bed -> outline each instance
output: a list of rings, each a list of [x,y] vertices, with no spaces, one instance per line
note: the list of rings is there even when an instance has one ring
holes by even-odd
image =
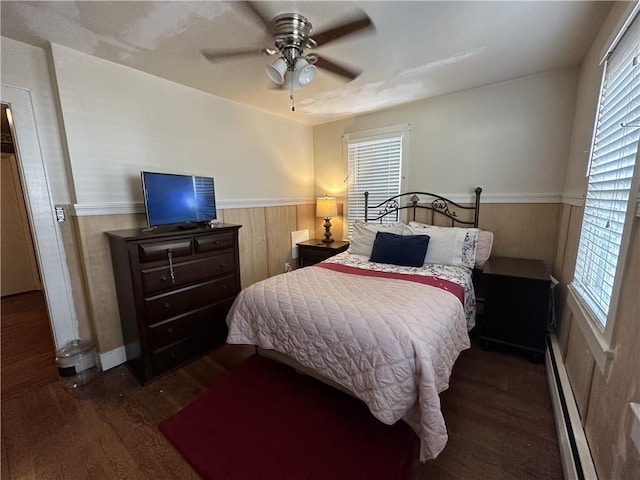
[[[461,352],[471,346],[468,333],[475,323],[475,300],[472,272],[478,261],[488,258],[478,225],[481,188],[477,187],[472,205],[462,205],[429,192],[409,192],[370,206],[365,193],[365,220],[354,224],[349,250],[315,265],[272,277],[247,287],[239,294],[228,315],[228,343],[256,345],[261,351],[293,365],[362,400],[376,418],[389,425],[404,419],[420,438],[420,461],[434,459],[446,445],[447,433],[440,407],[439,394],[446,389],[455,362]],[[441,217],[447,222],[446,226],[436,220]]]

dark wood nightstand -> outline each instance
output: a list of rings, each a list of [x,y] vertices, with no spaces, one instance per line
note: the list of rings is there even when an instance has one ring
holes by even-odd
[[[546,348],[546,338],[550,309],[549,305],[551,281],[549,273],[541,260],[500,257],[492,257],[486,263],[483,272],[485,292],[484,314],[479,318],[480,328],[480,339],[482,348],[488,348],[494,343],[507,345],[530,353],[532,360],[541,361]]]
[[[330,257],[347,250],[349,246],[349,242],[345,241],[335,241],[331,243],[323,243],[321,239],[312,239],[306,241],[297,243],[299,250],[299,266],[300,268],[316,264]]]

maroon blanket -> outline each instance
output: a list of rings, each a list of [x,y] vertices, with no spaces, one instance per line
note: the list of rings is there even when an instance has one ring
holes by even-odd
[[[334,263],[321,262],[312,266],[325,268],[331,270],[349,274],[367,276],[405,280],[428,285],[436,287],[452,293],[464,304],[464,288],[460,285],[455,283],[438,277],[430,276],[404,274],[398,273],[377,271],[365,269]]]

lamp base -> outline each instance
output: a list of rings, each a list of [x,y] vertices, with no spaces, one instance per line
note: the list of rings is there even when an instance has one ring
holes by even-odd
[[[321,241],[326,244],[334,242],[334,240],[331,235],[332,235],[330,230],[331,226],[330,219],[331,218],[325,217],[325,221],[324,225],[325,231],[324,236],[325,238]]]

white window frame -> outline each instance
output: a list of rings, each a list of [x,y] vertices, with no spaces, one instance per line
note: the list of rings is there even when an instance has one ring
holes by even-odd
[[[361,142],[378,139],[389,138],[397,136],[401,137],[400,183],[400,193],[407,191],[407,179],[409,175],[408,169],[409,147],[409,137],[411,129],[411,124],[398,124],[389,126],[346,134],[342,136],[343,150],[343,169],[345,173],[345,193],[344,197],[345,201],[345,227],[343,230],[343,236],[346,240],[350,232],[352,222],[349,217],[349,207],[348,203],[350,175],[353,173],[349,171],[349,158],[348,147],[350,143]]]
[[[637,202],[640,179],[640,148],[636,151],[635,164],[630,191],[614,279],[605,325],[603,326],[592,309],[582,295],[579,288],[572,282],[569,286],[568,304],[601,372],[606,375],[609,373],[614,355],[612,347],[614,337],[618,303],[627,255],[634,219],[638,212]],[[635,19],[638,10],[636,6],[616,36],[606,54],[605,62],[624,39],[624,34],[633,23],[635,28],[640,28],[640,19]],[[595,133],[599,120],[599,112],[597,112],[587,175],[590,176],[591,161],[595,139]],[[598,102],[600,107],[607,70],[605,64]],[[622,128],[636,128],[635,126],[621,127]]]

